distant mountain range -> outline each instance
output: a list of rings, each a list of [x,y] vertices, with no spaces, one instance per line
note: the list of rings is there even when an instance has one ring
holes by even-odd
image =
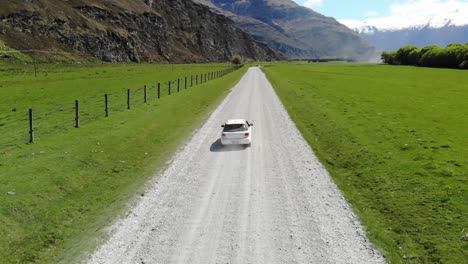
[[[230,18],[242,29],[253,36],[258,41],[265,42],[273,48],[284,53],[287,57],[308,59],[317,58],[338,58],[367,59],[374,53],[374,49],[358,34],[340,23],[333,18],[324,16],[310,9],[301,6],[290,0],[193,0],[208,6],[214,11]]]
[[[377,48],[389,51],[396,50],[402,46],[411,45],[422,47],[429,45],[438,45],[444,47],[451,43],[468,43],[468,14],[461,10],[453,9],[447,11],[438,13],[437,15],[429,17],[420,17],[416,16],[405,19],[385,18],[372,19],[365,21],[339,20],[343,23],[369,41],[369,43]]]

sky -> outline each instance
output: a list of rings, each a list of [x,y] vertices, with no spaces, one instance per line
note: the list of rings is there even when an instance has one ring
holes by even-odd
[[[345,19],[364,20],[372,16],[387,16],[390,12],[390,8],[391,4],[396,2],[400,2],[402,1],[388,0],[293,0],[299,4],[306,6],[318,12],[327,16],[331,16],[337,19]]]
[[[408,18],[413,16],[430,17],[442,12],[449,12],[449,10],[460,10],[460,12],[468,17],[468,0],[293,0],[299,4],[306,6],[324,15],[333,17],[341,21],[353,21],[376,20],[393,21],[397,22],[402,19]]]

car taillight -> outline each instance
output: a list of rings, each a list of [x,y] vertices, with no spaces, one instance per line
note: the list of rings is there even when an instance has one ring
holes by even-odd
[[[246,132],[245,135],[247,137],[251,134],[248,132]]]
[[[224,137],[227,135],[224,133],[222,133],[221,136]]]

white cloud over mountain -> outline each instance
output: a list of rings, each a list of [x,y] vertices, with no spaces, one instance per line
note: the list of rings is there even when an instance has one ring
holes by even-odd
[[[353,29],[360,29],[371,26],[378,28],[380,30],[396,30],[405,28],[431,26],[429,27],[438,28],[451,25],[454,26],[459,26],[468,25],[468,2],[459,0],[409,0],[403,3],[399,3],[391,5],[391,15],[384,17],[376,17],[363,21],[344,19],[338,21],[343,24],[344,24]]]

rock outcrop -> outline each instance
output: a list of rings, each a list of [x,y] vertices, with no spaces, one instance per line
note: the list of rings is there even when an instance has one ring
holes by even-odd
[[[251,36],[236,27],[232,21],[221,15],[213,13],[205,6],[184,0],[71,0],[67,1],[57,0],[13,0],[0,2],[0,38],[9,46],[18,50],[40,50],[42,54],[49,53],[68,53],[77,56],[86,56],[112,62],[137,62],[156,61],[179,62],[220,62],[228,60],[237,53],[246,59],[257,60],[275,60],[283,58],[281,54],[271,49],[265,44],[254,41]]]

